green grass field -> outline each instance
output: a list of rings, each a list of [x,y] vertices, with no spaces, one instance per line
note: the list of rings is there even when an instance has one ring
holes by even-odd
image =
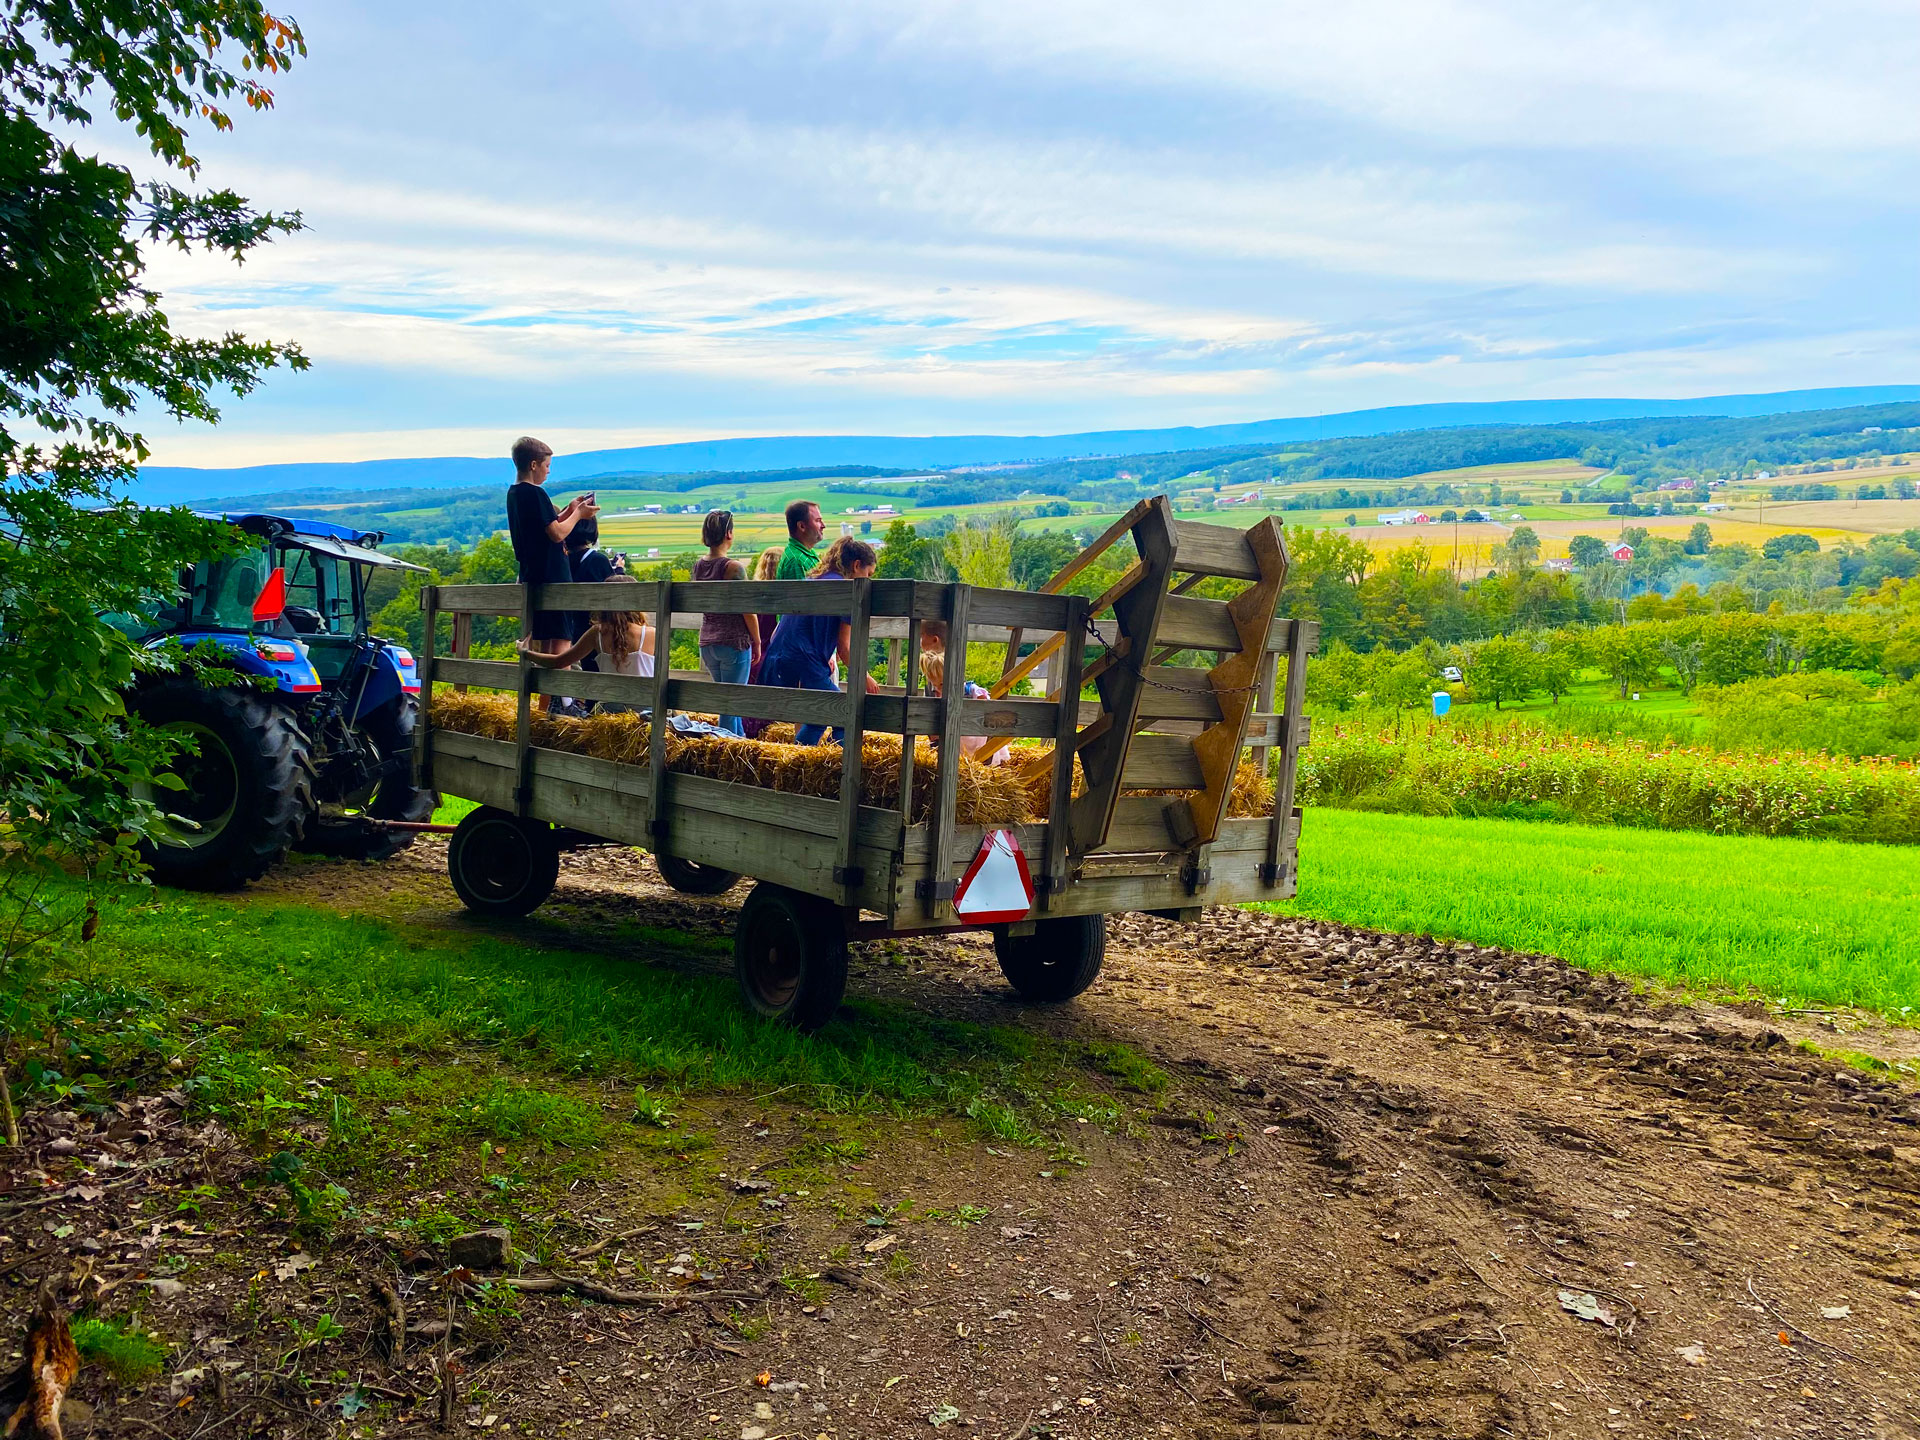
[[[1905,849],[1834,842],[1623,830],[1519,821],[1411,817],[1315,808],[1307,813],[1301,845],[1301,892],[1295,901],[1260,907],[1389,931],[1428,934],[1557,955],[1574,963],[1713,992],[1749,990],[1798,1003],[1853,1005],[1910,1021],[1920,1009],[1920,855]]]

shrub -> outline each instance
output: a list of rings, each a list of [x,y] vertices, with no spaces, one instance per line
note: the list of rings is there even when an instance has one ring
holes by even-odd
[[[1452,728],[1436,724],[1400,735],[1331,725],[1302,756],[1299,787],[1305,802],[1403,813],[1504,815],[1733,834],[1813,836],[1905,844],[1920,843],[1920,776],[1908,761],[1840,759],[1820,754],[1736,755],[1622,739],[1584,737],[1521,726]]]

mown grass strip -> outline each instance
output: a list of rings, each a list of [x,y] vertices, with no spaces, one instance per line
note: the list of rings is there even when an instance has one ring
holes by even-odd
[[[676,1089],[776,1089],[827,1112],[914,1111],[1017,1116],[1022,1127],[1068,1112],[1046,1097],[1083,1097],[1096,1076],[1153,1071],[1146,1061],[1018,1030],[939,1020],[896,1007],[864,1004],[814,1037],[763,1021],[743,1009],[730,978],[650,967],[645,956],[677,948],[692,955],[711,952],[712,938],[647,931],[634,959],[528,947],[485,934],[430,930],[302,906],[230,903],[172,892],[127,889],[113,897],[97,939],[54,962],[54,978],[156,993],[175,1022],[228,1033],[225,1048],[249,1055],[288,1055],[311,1049],[359,1049],[439,1063],[471,1047],[485,1047],[514,1070],[563,1076],[603,1076]]]
[[[1911,850],[1814,840],[1704,835],[1503,820],[1417,817],[1313,808],[1302,826],[1300,895],[1295,901],[1257,907],[1383,930],[1427,934],[1562,956],[1575,964],[1717,991],[1751,989],[1767,996],[1863,1007],[1900,1019],[1920,1019],[1920,856]]]

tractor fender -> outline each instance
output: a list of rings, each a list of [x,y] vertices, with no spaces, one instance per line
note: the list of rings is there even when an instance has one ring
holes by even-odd
[[[376,641],[370,663],[370,673],[361,694],[354,718],[356,723],[402,694],[418,695],[420,690],[417,668],[411,652],[404,647],[388,642]]]
[[[172,639],[188,650],[210,639],[229,653],[232,668],[244,674],[274,678],[282,694],[306,695],[318,693],[321,688],[320,679],[304,647],[293,641],[220,631],[186,631],[153,640],[147,648],[156,648]]]

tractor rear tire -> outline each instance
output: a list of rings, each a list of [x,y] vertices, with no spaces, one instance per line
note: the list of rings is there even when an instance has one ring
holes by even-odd
[[[656,854],[653,859],[662,880],[677,892],[697,896],[715,896],[730,890],[742,878],[739,873],[673,856]]]
[[[552,827],[541,822],[525,820],[493,807],[478,807],[461,820],[448,846],[449,879],[465,907],[482,915],[513,918],[529,914],[549,897],[557,881],[560,851]]]
[[[385,760],[404,755],[404,767],[383,777],[361,815],[329,816],[323,811],[313,817],[298,848],[309,853],[372,862],[388,859],[410,845],[418,832],[388,829],[367,823],[368,819],[420,823],[429,822],[435,809],[433,791],[414,786],[411,755],[419,707],[416,698],[405,693],[367,717],[358,727]]]
[[[843,997],[847,980],[848,952],[845,925],[838,908],[827,901],[763,881],[752,889],[741,909],[735,932],[735,974],[745,1001],[755,1013],[807,1032],[818,1030],[833,1018]]]
[[[1059,1003],[1077,996],[1091,986],[1098,975],[1104,959],[1106,931],[1104,914],[1048,918],[1036,922],[1033,933],[1015,937],[1004,927],[994,928],[994,947],[1003,975],[1024,999],[1038,1003]]]
[[[287,706],[251,689],[204,687],[190,681],[170,680],[141,690],[130,699],[130,709],[148,725],[190,735],[198,744],[197,753],[177,755],[166,769],[187,783],[184,791],[142,786],[141,795],[188,824],[163,824],[141,844],[141,854],[157,883],[198,890],[232,890],[261,877],[298,841],[312,808],[313,769],[308,741]]]

